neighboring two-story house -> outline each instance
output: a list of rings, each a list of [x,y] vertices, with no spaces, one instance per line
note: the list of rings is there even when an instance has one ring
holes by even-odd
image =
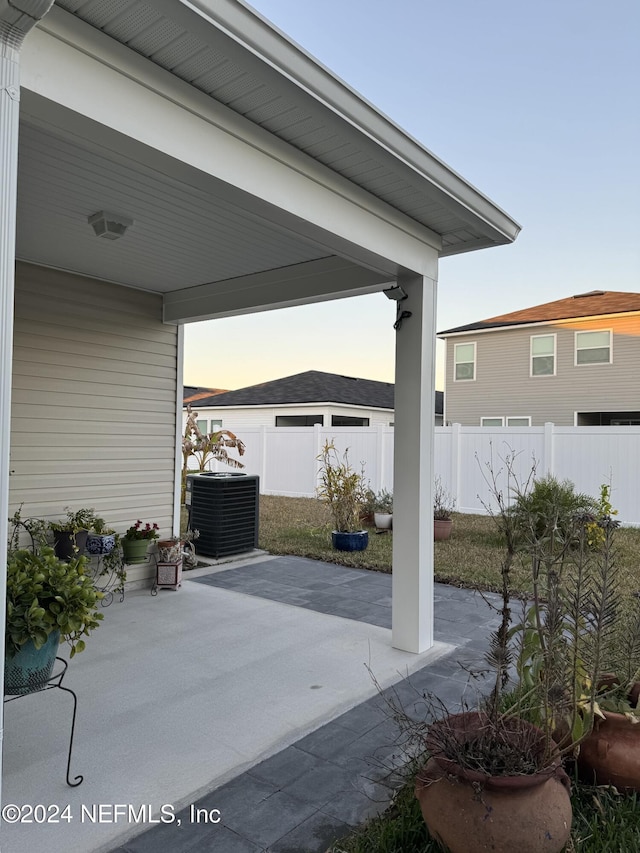
[[[621,425],[640,424],[640,293],[605,291],[593,291],[443,331],[438,336],[446,341],[445,422],[492,427],[538,426],[548,422],[563,426]]]

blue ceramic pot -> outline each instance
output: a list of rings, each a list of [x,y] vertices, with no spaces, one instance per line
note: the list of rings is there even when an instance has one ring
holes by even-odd
[[[54,631],[49,636],[46,642],[40,649],[36,649],[32,641],[28,640],[13,657],[5,656],[4,691],[5,695],[23,695],[41,689],[52,675],[54,664],[60,641],[60,631]]]
[[[368,545],[368,531],[344,532],[332,531],[332,544],[335,549],[343,551],[362,551],[366,549]]]
[[[86,544],[86,553],[93,555],[101,555],[111,553],[115,546],[115,534],[97,534],[89,533]]]

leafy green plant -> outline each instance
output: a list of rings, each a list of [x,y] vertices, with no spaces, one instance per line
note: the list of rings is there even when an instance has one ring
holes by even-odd
[[[367,495],[363,470],[360,474],[352,468],[348,459],[348,448],[340,457],[333,442],[326,441],[321,454],[317,457],[321,464],[319,473],[320,481],[317,492],[319,499],[327,504],[331,513],[335,530],[339,532],[356,532],[361,530],[360,514]]]
[[[125,540],[133,541],[140,540],[152,540],[159,537],[159,526],[155,523],[148,523],[143,524],[141,520],[137,520],[134,525],[130,526],[125,532],[122,538]]]
[[[96,520],[95,510],[92,508],[81,508],[74,511],[69,507],[65,507],[67,514],[66,520],[49,521],[49,529],[52,531],[68,531],[72,533],[76,533],[81,530],[90,530],[93,526]]]
[[[533,478],[530,489],[527,482],[523,488],[517,488],[513,496],[515,499],[512,510],[516,524],[517,531],[525,548],[548,539],[546,543],[552,548],[556,545],[561,548],[571,535],[576,515],[582,513],[590,513],[598,517],[598,502],[592,497],[586,494],[576,492],[574,484],[566,479],[561,481],[552,475]],[[532,475],[536,474],[533,466]]]
[[[32,640],[36,648],[41,648],[51,633],[59,629],[62,638],[68,642],[71,648],[71,657],[85,649],[84,637],[98,626],[103,617],[97,610],[97,604],[103,595],[94,589],[91,578],[85,573],[86,557],[74,557],[68,562],[59,561],[50,547],[43,547],[38,553],[23,548],[9,554],[7,569],[6,650],[9,657],[13,657],[28,640]]]
[[[393,493],[383,489],[374,496],[373,511],[378,513],[389,514],[393,514]]]

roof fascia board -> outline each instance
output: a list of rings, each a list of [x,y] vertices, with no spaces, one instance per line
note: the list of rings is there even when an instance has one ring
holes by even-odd
[[[298,402],[283,403],[232,404],[213,406],[200,406],[198,413],[203,412],[211,412],[220,409],[239,409],[246,410],[260,408],[276,409],[289,408],[315,408],[323,406],[330,406],[347,407],[363,411],[373,411],[386,413],[390,412],[394,412],[394,408],[390,408],[375,406],[367,406],[363,404],[347,403],[335,401],[328,401],[324,401],[297,403]],[[186,410],[187,405],[193,404],[183,404],[183,410]]]
[[[219,133],[216,138],[217,158],[207,155],[200,167],[265,202],[268,190],[280,189],[281,208],[309,221],[322,219],[328,234],[336,212],[326,213],[326,202],[309,205],[307,197],[301,199],[291,192],[291,183],[306,181],[309,190],[330,192],[333,204],[367,219],[354,226],[363,239],[373,233],[371,254],[374,258],[374,248],[388,242],[387,258],[392,258],[397,266],[425,274],[430,274],[422,265],[426,247],[441,252],[442,241],[439,235],[294,147],[125,46],[58,7],[54,7],[26,45],[23,66],[23,87],[54,101],[185,162],[190,162],[178,149],[168,150],[176,121],[181,116],[192,134],[196,133],[198,119],[203,123],[199,132]],[[150,134],[153,117],[150,101],[143,120],[134,109],[123,110],[121,100],[118,107],[119,118],[113,118],[117,105],[110,112],[106,103],[113,77],[104,76],[101,99],[95,99],[95,90],[83,97],[82,86],[77,77],[65,87],[51,74],[43,73],[43,60],[62,64],[71,57],[42,40],[47,35],[128,80],[159,96],[175,114],[162,118],[163,133]],[[269,181],[264,188],[259,179],[268,179],[257,173],[261,161]],[[393,229],[384,242],[380,229],[386,225]],[[209,137],[206,149],[209,153],[213,143]],[[190,152],[196,147],[194,139]],[[225,157],[225,148],[231,152]]]
[[[188,3],[181,0],[182,7],[197,10],[204,18],[215,22],[246,51],[250,51],[261,63],[266,63],[282,77],[293,83],[298,90],[307,93],[359,133],[374,142],[377,149],[383,149],[422,180],[426,181],[459,209],[466,211],[469,222],[483,223],[488,234],[502,237],[494,242],[512,242],[522,227],[493,202],[371,104],[272,24],[240,0],[192,0]],[[167,16],[172,17],[170,10],[174,5],[174,0],[156,0],[156,4],[165,8]]]
[[[444,340],[450,337],[466,336],[518,329],[534,328],[544,326],[569,326],[579,322],[613,319],[623,317],[640,316],[640,311],[629,311],[627,312],[621,312],[551,320],[531,322],[529,323],[514,323],[507,325],[494,326],[490,328],[480,329],[474,329],[465,331],[446,333],[437,333],[437,337]]]

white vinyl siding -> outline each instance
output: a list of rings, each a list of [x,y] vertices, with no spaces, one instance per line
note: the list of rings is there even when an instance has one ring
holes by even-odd
[[[476,342],[471,343],[456,344],[454,348],[454,381],[470,381],[475,379],[476,375],[476,370],[475,366],[476,360]]]
[[[12,410],[10,501],[13,510],[23,503],[23,515],[45,518],[63,517],[66,508],[91,507],[120,533],[138,519],[159,524],[162,534],[172,533],[175,484],[177,364],[177,327],[161,323],[162,300],[158,295],[30,265],[17,265],[16,286]]]
[[[531,376],[554,376],[556,372],[556,334],[552,335],[539,335],[531,336],[530,342],[531,362]]]
[[[575,333],[575,365],[608,364],[612,362],[611,343],[611,330],[603,330],[601,331],[587,331]]]

